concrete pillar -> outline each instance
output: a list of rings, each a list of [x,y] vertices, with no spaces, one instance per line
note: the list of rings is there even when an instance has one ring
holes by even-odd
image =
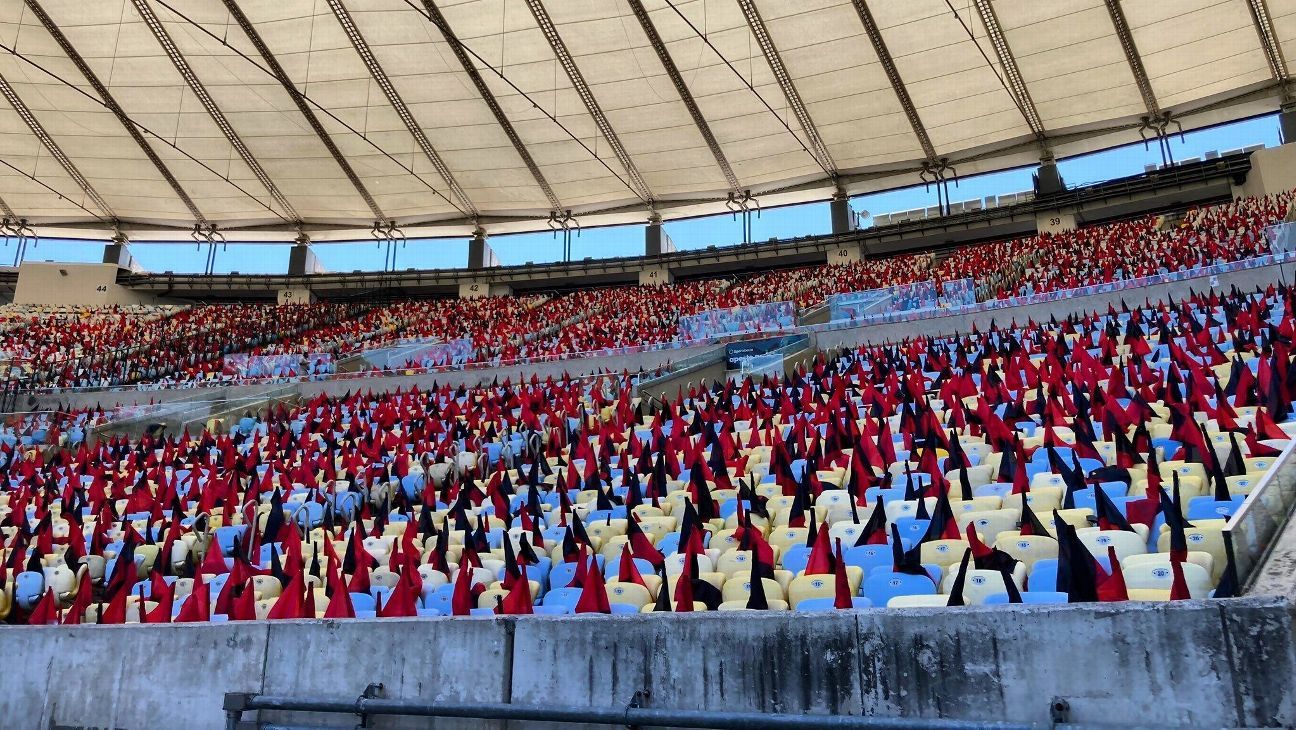
[[[510,285],[491,282],[487,280],[476,280],[459,283],[459,297],[470,299],[489,297],[509,296],[513,293]]]
[[[856,222],[854,214],[849,205],[849,199],[844,191],[836,191],[830,203],[830,210],[832,229],[832,234],[841,234],[850,232],[856,229]]]
[[[277,290],[277,303],[280,305],[310,304],[316,301],[314,293],[307,287],[288,287]]]
[[[1065,184],[1058,170],[1055,160],[1049,157],[1042,159],[1039,167],[1034,176],[1034,184],[1036,196],[1045,196],[1065,191]]]
[[[1279,120],[1281,137],[1285,145],[1296,142],[1296,104],[1283,105],[1279,115]]]
[[[668,266],[660,265],[655,265],[651,266],[646,266],[639,271],[639,284],[642,286],[660,286],[674,283],[673,275]]]
[[[848,243],[829,247],[826,252],[826,263],[831,264],[842,264],[855,263],[862,260],[863,256],[860,243]]]
[[[653,215],[645,229],[645,256],[655,256],[672,253],[676,251],[675,245],[663,228],[661,216]]]
[[[325,270],[309,245],[309,240],[303,234],[291,249],[288,270],[289,276],[300,276],[310,274],[321,273]]]
[[[120,268],[136,271],[142,271],[141,267],[134,261],[128,247],[128,242],[125,236],[118,234],[105,247],[103,259],[103,264],[113,264]]]
[[[479,227],[475,229],[469,243],[468,268],[472,270],[491,268],[499,266],[499,261],[495,253],[487,242],[487,235],[485,230]]]
[[[1042,233],[1058,233],[1073,230],[1077,227],[1074,213],[1055,210],[1036,213],[1037,225],[1037,232]]]
[[[138,292],[116,283],[121,269],[116,263],[86,264],[35,262],[22,262],[19,267],[13,300],[15,304],[62,305],[81,305],[96,306],[146,304],[157,300],[151,293]]]

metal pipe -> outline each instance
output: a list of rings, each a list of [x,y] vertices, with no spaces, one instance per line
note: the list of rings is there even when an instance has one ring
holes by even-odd
[[[249,696],[241,711],[319,712],[367,716],[386,715],[456,718],[634,726],[664,726],[721,730],[749,730],[754,727],[790,730],[836,728],[862,728],[870,730],[911,730],[919,728],[934,728],[938,730],[970,730],[974,729],[1013,730],[1031,728],[1029,724],[944,719],[804,714],[768,714],[764,713],[658,709],[629,706],[624,708],[567,706],[545,706],[501,703],[429,703],[363,697],[350,700],[313,699],[270,696]]]

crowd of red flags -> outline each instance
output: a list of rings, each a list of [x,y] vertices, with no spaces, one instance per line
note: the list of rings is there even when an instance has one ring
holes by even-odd
[[[281,405],[262,414],[253,433],[121,437],[37,455],[5,446],[0,474],[9,481],[0,586],[18,574],[66,566],[75,589],[58,596],[51,586],[29,610],[13,610],[10,623],[124,623],[131,602],[144,607],[141,623],[257,618],[257,579],[279,583],[269,619],[355,617],[352,594],[370,593],[376,569],[397,577],[375,609],[378,617],[416,616],[429,570],[454,583],[452,614],[469,614],[488,585],[475,569],[497,556],[487,536],[492,525],[511,531],[502,544],[504,569],[493,611],[519,615],[534,611],[538,556],[552,554],[576,568],[568,587],[581,590],[575,612],[609,613],[607,585],[578,504],[602,512],[623,506],[632,514],[617,565],[617,583],[675,586],[657,591],[654,607],[667,612],[717,608],[722,596],[699,572],[698,561],[721,520],[719,490],[738,500],[733,540],[751,555],[750,609],[769,606],[763,580],[779,567],[768,539],[769,502],[753,482],[751,449],[769,446],[768,471],[779,494],[792,499],[786,525],[809,528],[807,575],[833,575],[836,607],[852,606],[843,549],[815,510],[824,494],[845,492],[860,545],[892,544],[895,571],[922,574],[915,545],[905,550],[880,496],[870,501],[867,490],[900,481],[930,527],[921,540],[966,539],[963,565],[1012,573],[1015,560],[956,523],[949,501],[971,497],[960,435],[980,436],[1000,458],[996,479],[1020,499],[1022,535],[1052,535],[1027,503],[1026,463],[1041,448],[1066,485],[1066,508],[1075,492],[1100,481],[1129,480],[1130,468],[1146,467],[1148,491],[1120,511],[1099,488],[1094,524],[1107,531],[1164,521],[1170,530],[1175,599],[1188,596],[1180,564],[1186,557],[1184,506],[1176,479],[1163,483],[1147,427],[1163,408],[1181,452],[1170,456],[1201,464],[1219,498],[1228,499],[1227,477],[1240,473],[1242,457],[1278,454],[1266,441],[1283,440],[1295,387],[1293,292],[1274,286],[1263,292],[1216,294],[1047,322],[1027,321],[937,340],[919,339],[818,358],[786,380],[732,382],[680,393],[652,415],[632,399],[628,373],[614,396],[571,378],[496,383],[474,390],[447,387],[316,397],[294,409]],[[1057,519],[1058,587],[1073,601],[1120,601],[1128,597],[1118,560],[1103,568],[1064,521]],[[639,507],[661,509],[680,489],[688,495],[676,517],[681,568],[677,579],[665,569],[669,557],[639,525]],[[451,467],[459,453],[482,454],[515,433],[529,446],[461,474]],[[119,568],[102,584],[88,579],[90,559],[112,552],[118,565],[140,565],[144,576]],[[210,539],[213,526],[250,524],[226,555]],[[1086,475],[1074,458],[1099,458],[1103,440],[1114,444],[1115,462]],[[1211,446],[1197,416],[1213,419],[1230,442],[1227,457]],[[1027,449],[1015,423],[1030,419],[1043,431],[1043,444]],[[306,532],[293,517],[305,502],[320,505],[322,518]],[[926,485],[889,469],[901,449],[910,454],[904,473],[926,473]],[[388,552],[373,555],[364,538],[390,536],[402,521]],[[190,579],[189,597],[177,611],[172,577]],[[843,484],[821,482],[819,468],[845,468]],[[1236,580],[1231,565],[1215,595],[1232,595]],[[655,581],[639,571],[636,559],[652,565]],[[425,475],[417,489],[405,488],[406,477]],[[1256,406],[1254,419],[1241,418],[1235,409]],[[561,543],[544,537],[552,527],[562,527]],[[1070,464],[1056,453],[1063,445],[1075,451]],[[957,584],[950,604],[964,600]]]

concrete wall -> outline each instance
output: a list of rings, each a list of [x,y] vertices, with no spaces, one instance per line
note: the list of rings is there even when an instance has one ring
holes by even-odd
[[[277,290],[276,299],[278,305],[300,305],[315,303],[315,294],[307,287],[290,287]]]
[[[667,285],[673,283],[674,277],[668,265],[645,265],[638,273],[638,283],[642,286],[656,286]]]
[[[1074,212],[1055,210],[1053,211],[1043,211],[1036,214],[1038,233],[1059,233],[1076,229],[1076,217]]]
[[[59,305],[91,305],[96,306],[142,304],[156,302],[155,296],[119,286],[115,281],[120,267],[114,264],[85,264],[30,262],[20,263],[14,302],[20,304]]]
[[[1234,197],[1258,196],[1286,191],[1296,188],[1296,144],[1286,144],[1254,151],[1251,156],[1252,168],[1244,185],[1233,185]]]
[[[855,263],[863,259],[861,245],[857,243],[850,243],[834,246],[827,249],[826,256],[826,262],[829,264],[842,264]]]
[[[459,284],[459,298],[472,299],[489,297],[508,296],[512,294],[512,288],[507,284],[493,283],[484,279]]]
[[[1293,650],[1293,606],[1277,599],[1234,599],[1229,601],[837,612],[655,616],[333,621],[60,628],[0,627],[0,655],[11,659],[0,693],[0,717],[5,728],[108,727],[136,730],[182,726],[189,730],[222,728],[221,696],[228,691],[336,699],[356,698],[369,683],[382,683],[388,699],[624,707],[637,690],[648,692],[647,707],[1028,722],[1048,727],[1050,702],[1057,697],[1071,703],[1071,723],[1149,727],[1291,726],[1296,720],[1296,654]],[[351,726],[356,718],[266,712],[261,721]],[[372,727],[501,727],[493,723],[374,719]],[[510,722],[514,730],[537,726]]]

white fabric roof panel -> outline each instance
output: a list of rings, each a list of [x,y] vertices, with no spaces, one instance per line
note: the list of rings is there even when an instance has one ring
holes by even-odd
[[[996,3],[997,15],[1046,129],[1066,129],[1106,123],[1110,120],[1142,115],[1147,113],[1103,0],[1054,0],[1048,3]]]
[[[925,155],[850,0],[755,0],[768,32],[836,168],[826,172],[807,151],[809,143],[735,0],[641,0],[739,184],[757,194],[827,198],[831,171],[853,192],[921,165]],[[39,0],[41,5],[101,80],[205,217],[225,228],[268,226],[287,231],[294,225],[202,107],[129,0]],[[470,220],[378,86],[325,0],[238,1],[242,9],[384,215],[408,224],[470,225]],[[645,208],[523,0],[438,0],[437,5],[560,203],[591,223]],[[419,0],[343,0],[343,4],[420,129],[487,225],[530,219],[541,230],[552,203]],[[626,0],[547,0],[544,6],[601,109],[664,215],[698,213],[704,200],[720,212],[730,185]],[[368,228],[375,215],[220,0],[146,0],[225,118],[306,226]],[[934,151],[969,170],[1020,163],[1036,141],[1008,91],[993,46],[971,0],[867,1]],[[22,0],[0,0],[0,74],[122,222],[192,228],[189,210]],[[1103,0],[994,0],[993,7],[1045,130],[1064,150],[1129,139],[1128,127],[1147,111]],[[1257,95],[1279,95],[1245,3],[1214,0],[1127,2],[1121,3],[1159,106],[1192,125],[1192,112],[1218,122],[1222,107],[1253,112]],[[100,212],[7,103],[0,105],[1,198],[16,212],[40,224],[106,225],[74,202]],[[1296,59],[1296,0],[1266,0],[1286,56]]]

